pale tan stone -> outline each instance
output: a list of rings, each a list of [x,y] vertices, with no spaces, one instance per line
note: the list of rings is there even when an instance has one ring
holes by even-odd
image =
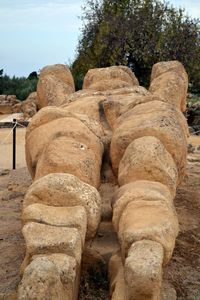
[[[68,85],[54,75],[46,75],[45,77],[41,77],[38,82],[37,87],[38,102],[38,106],[40,109],[46,106],[58,106],[62,104],[63,103],[67,103],[68,95],[69,94],[73,92],[73,89]]]
[[[53,64],[55,65],[50,65],[46,66],[40,70],[40,77],[44,77],[47,75],[53,75],[60,79],[61,80],[66,84],[70,86],[73,90],[74,91],[75,91],[74,80],[72,76],[71,72],[67,66],[62,64]]]
[[[177,75],[174,71],[170,71],[160,75],[160,76],[154,79],[151,83],[149,90],[152,94],[160,97],[164,102],[173,104],[175,106],[181,111],[185,111],[186,109],[186,104],[187,90],[188,82],[186,83],[182,77]]]
[[[73,206],[83,206],[87,213],[87,231],[86,235],[88,239],[95,235],[98,226],[100,221],[101,213],[101,205],[102,205],[100,196],[97,190],[93,187],[83,182],[76,177],[70,174],[63,173],[55,174],[50,174],[34,182],[29,188],[26,195],[23,203],[23,207],[25,208],[30,205],[35,203],[39,203],[57,207],[58,206],[62,206],[66,207]]]
[[[68,255],[74,257],[79,264],[80,264],[82,249],[82,244],[81,237],[77,229],[75,228],[57,227],[44,224],[41,224],[33,222],[29,222],[24,225],[22,231],[26,244],[26,254],[25,261],[26,263],[30,260],[33,255],[42,254],[63,253]]]
[[[65,227],[76,228],[79,232],[82,238],[82,243],[84,246],[87,224],[87,217],[85,208],[83,206],[63,207],[58,207],[43,205],[45,204],[36,203],[25,207],[22,213],[22,219],[24,223],[31,222],[36,222],[49,225],[60,227]]]
[[[37,127],[33,130],[30,129],[26,136],[26,158],[28,167],[32,177],[34,178],[37,166],[37,172],[42,175],[37,174],[37,178],[48,173],[47,169],[50,168],[50,172],[63,172],[63,170],[57,170],[57,163],[54,164],[54,159],[52,162],[45,161],[38,170],[37,164],[42,155],[47,159],[49,149],[46,149],[52,145],[52,151],[66,161],[69,154],[71,154],[74,159],[74,163],[78,163],[76,160],[76,155],[83,155],[83,160],[85,154],[91,162],[85,165],[89,173],[84,175],[88,176],[87,182],[98,187],[99,183],[99,175],[101,164],[101,159],[103,152],[103,145],[99,138],[82,122],[80,120],[73,117],[53,119],[52,121]],[[64,172],[70,173],[79,176],[79,171],[85,172],[72,166],[71,164],[71,168],[65,168]],[[75,139],[74,154],[72,149],[68,148],[68,139]],[[92,172],[92,181],[88,178]],[[63,151],[59,148],[62,143]],[[73,164],[73,158],[69,163]],[[59,140],[63,140],[60,144]],[[91,153],[93,158],[90,158]],[[37,123],[37,120],[33,122]],[[54,114],[53,118],[55,118]]]
[[[91,95],[93,96],[82,97],[73,102],[69,104],[65,105],[62,106],[66,112],[70,112],[78,114],[84,114],[98,122],[100,122],[100,102],[105,100],[105,97],[103,96],[99,96]]]
[[[56,253],[52,254],[49,254],[45,255],[41,254],[39,255],[35,255],[31,258],[31,262],[39,258],[46,258],[50,261],[55,265],[59,272],[60,278],[65,290],[65,293],[66,291],[69,298],[70,299],[77,299],[78,287],[79,289],[80,281],[80,266],[73,257],[67,255],[62,253]]]
[[[163,246],[164,252],[164,265],[170,260],[175,244],[175,240],[178,234],[179,229],[177,216],[173,210],[161,201],[136,200],[128,203],[123,212],[120,219],[119,226],[118,236],[120,241],[122,252],[122,258],[126,257],[129,249],[132,244],[137,241],[145,239],[151,240],[159,243]]]
[[[131,87],[135,85],[139,85],[137,79],[134,74],[128,67],[122,66],[113,66],[111,67],[94,69],[90,69],[85,76],[83,84],[83,89],[90,89],[98,91],[105,91],[109,89],[117,89],[125,87]]]
[[[143,240],[132,244],[128,253],[128,256],[125,261],[124,273],[128,291],[129,295],[129,299],[146,300],[160,300],[160,293],[162,278],[163,249],[159,243],[149,240]]]
[[[180,181],[184,177],[185,171],[187,151],[186,121],[184,120],[180,111],[176,110],[169,104],[158,101],[154,101],[138,105],[137,106],[121,116],[117,121],[116,127],[114,131],[111,143],[110,154],[111,157],[113,170],[117,174],[119,164],[128,145],[136,139],[145,136],[153,136],[159,139],[163,144],[168,152],[172,155],[177,167]]]
[[[74,139],[63,136],[49,142],[46,146],[39,159],[37,165],[34,179],[36,180],[48,174],[53,173],[69,173],[77,177],[81,180],[97,188],[99,187],[100,183],[100,174],[101,164],[100,159],[98,160],[94,153],[86,144],[78,142]]]
[[[189,134],[187,121],[182,112],[173,105],[169,103],[164,102],[160,97],[152,95],[146,95],[145,98],[149,99],[145,103],[141,103],[133,108],[133,111],[130,106],[129,111],[118,119],[117,122],[117,126],[118,126],[123,123],[123,122],[127,117],[131,117],[134,110],[135,115],[145,115],[146,113],[146,117],[149,118],[149,114],[154,113],[159,111],[161,114],[167,111],[170,114],[175,115],[178,121],[184,132],[185,137],[188,138]]]
[[[119,188],[116,194],[114,195],[112,203],[113,207],[113,218],[112,220],[115,231],[118,232],[119,226],[119,221],[124,210],[129,203],[133,201],[143,201],[156,202],[154,201],[162,202],[170,208],[174,210],[173,202],[173,198],[168,188],[164,185],[160,183],[146,180],[138,180],[125,185]]]
[[[168,61],[166,62],[161,62],[154,64],[151,75],[151,79],[150,90],[153,94],[158,95],[165,101],[177,106],[181,111],[186,111],[186,102],[188,83],[188,76],[183,66],[180,62],[176,61]]]
[[[111,128],[114,129],[117,118],[121,116],[122,114],[136,106],[138,104],[147,102],[152,100],[150,97],[150,93],[144,88],[140,86],[136,86],[131,89],[127,90],[127,89],[116,90],[122,93],[114,93],[110,92],[110,95],[107,95],[107,100],[103,101],[103,107],[106,117],[107,120]]]
[[[50,105],[56,105],[56,106],[60,105],[64,102],[67,102],[67,95],[74,92],[75,90],[73,78],[70,71],[65,65],[58,64],[56,65],[46,66],[41,70],[39,79],[37,87],[38,100],[38,104],[39,108],[41,108]]]
[[[176,189],[178,181],[178,174],[176,166],[174,161],[172,157],[165,148],[161,142],[157,138],[149,136],[145,136],[135,140],[127,147],[125,152],[120,162],[119,166],[118,177],[118,181],[120,186],[137,180],[145,180],[156,181],[161,183],[167,186],[171,192],[173,197],[175,196]]]
[[[188,78],[188,76],[184,67],[179,61],[175,60],[171,61],[165,61],[159,62],[153,65],[151,73],[151,82],[156,78],[163,74],[164,73],[171,71],[173,71],[177,73],[177,74],[182,76],[186,82]]]
[[[27,299],[37,299],[68,300],[72,300],[75,293],[74,288],[76,277],[76,273],[77,265],[75,259],[71,257],[64,254],[53,254],[51,255],[35,256],[31,263],[26,269],[23,275],[23,277],[18,289],[18,300]]]
[[[120,255],[120,251],[116,252],[118,253],[113,254],[111,258],[110,259],[108,269],[109,274],[110,290],[110,295],[112,300],[128,300],[128,293],[127,286],[124,279],[124,268],[122,262],[121,256]]]
[[[85,114],[71,112],[71,111],[67,109],[63,109],[62,107],[51,106],[41,109],[34,117],[29,124],[27,128],[26,137],[27,139],[29,135],[32,131],[40,126],[45,125],[45,124],[57,119],[71,117],[69,118],[74,118],[80,121],[90,129],[97,137],[101,137],[104,134],[101,123],[94,119],[94,115],[93,117],[91,117]]]

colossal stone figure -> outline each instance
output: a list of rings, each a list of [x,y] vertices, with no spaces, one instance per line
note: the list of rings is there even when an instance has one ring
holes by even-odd
[[[162,267],[170,260],[178,231],[178,222],[173,202],[177,186],[184,177],[186,164],[188,128],[182,112],[185,108],[187,85],[187,75],[182,65],[178,61],[157,63],[153,67],[149,91],[140,86],[134,74],[126,67],[121,66],[89,70],[84,79],[83,90],[74,93],[74,85],[72,77],[68,69],[61,65],[45,67],[41,72],[38,88],[39,106],[43,107],[33,118],[27,129],[26,138],[26,157],[29,170],[34,181],[24,198],[22,219],[24,223],[23,232],[26,243],[26,256],[22,265],[23,276],[18,292],[18,299],[77,299],[80,274],[81,255],[84,247],[85,240],[90,240],[95,236],[101,217],[101,200],[98,190],[103,152],[110,147],[110,156],[113,170],[118,179],[119,188],[112,200],[113,214],[113,226],[118,235],[120,250],[111,257],[109,270],[112,299],[117,300],[133,299],[138,300],[148,299],[159,300],[162,280]],[[104,122],[102,116],[106,118],[107,123]]]

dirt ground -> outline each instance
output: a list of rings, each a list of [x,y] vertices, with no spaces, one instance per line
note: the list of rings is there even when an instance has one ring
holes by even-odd
[[[180,233],[177,239],[174,253],[172,259],[164,272],[164,278],[176,288],[178,300],[200,300],[200,137],[191,137],[189,141],[189,148],[187,174],[184,182],[178,189],[175,204],[180,224]],[[24,256],[25,247],[23,238],[21,232],[21,222],[20,218],[22,201],[28,187],[31,183],[31,179],[25,166],[24,151],[24,130],[22,129],[18,135],[19,151],[18,158],[18,166],[16,170],[4,170],[10,168],[8,157],[10,144],[7,139],[7,144],[1,145],[0,166],[0,299],[11,300],[15,298],[15,291],[20,280],[19,268]],[[109,288],[107,276],[107,263],[111,254],[118,246],[116,236],[113,232],[111,224],[112,210],[111,212],[110,200],[116,188],[115,180],[109,173],[105,163],[105,169],[102,173],[102,184],[100,188],[100,192],[104,202],[102,221],[100,225],[98,233],[94,241],[90,244],[86,245],[83,257],[83,272],[81,280],[80,299],[95,300],[109,300]],[[0,137],[5,136],[9,130],[3,133],[0,128]],[[88,272],[88,264],[90,268]]]

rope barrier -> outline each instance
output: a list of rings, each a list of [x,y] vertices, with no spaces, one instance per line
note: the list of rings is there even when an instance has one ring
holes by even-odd
[[[1,145],[5,144],[4,143],[11,134],[16,126],[17,126],[17,122],[10,131],[9,133],[3,140],[0,144]]]
[[[22,127],[27,128],[27,127],[22,124],[17,122],[17,126],[18,125]]]

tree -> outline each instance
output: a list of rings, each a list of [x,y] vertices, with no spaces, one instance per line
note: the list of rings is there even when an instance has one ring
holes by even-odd
[[[34,71],[30,73],[27,79],[31,80],[34,79],[38,79],[38,75],[36,71]]]
[[[19,100],[25,100],[31,92],[36,91],[38,77],[36,77],[37,73],[36,72],[32,72],[28,77],[29,78],[21,77],[17,77],[13,76],[11,79],[7,74],[3,75],[3,71],[2,74],[0,77],[0,94],[11,95],[16,95]]]
[[[193,88],[197,87],[200,80],[200,39],[199,20],[192,19],[186,15],[184,9],[176,9],[167,3],[155,0],[87,0],[83,11],[82,22],[83,20],[82,34],[78,44],[76,58],[71,68],[74,75],[79,78],[84,76],[88,69],[98,67],[103,67],[122,64],[130,67],[139,79],[141,84],[148,85],[150,73],[153,64],[159,61],[177,59],[182,62],[189,74]]]

